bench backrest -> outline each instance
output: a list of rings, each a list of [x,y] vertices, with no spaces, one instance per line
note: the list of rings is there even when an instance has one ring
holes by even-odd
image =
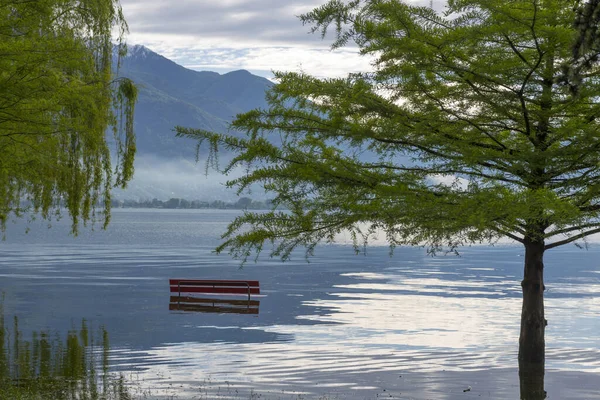
[[[175,293],[203,293],[226,294],[260,294],[259,281],[229,280],[201,280],[179,279],[169,279],[170,288],[170,292]]]

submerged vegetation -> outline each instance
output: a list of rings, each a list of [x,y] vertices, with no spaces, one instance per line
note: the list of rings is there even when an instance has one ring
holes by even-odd
[[[99,328],[96,339],[84,319],[79,328],[69,331],[65,339],[47,332],[33,332],[29,340],[25,339],[15,315],[11,328],[6,326],[4,314],[0,307],[0,398],[19,400],[71,400],[78,399],[101,400],[129,400],[133,398],[122,377],[109,373],[108,368],[109,341],[107,330]]]
[[[21,400],[135,400],[146,399],[171,400],[180,396],[164,390],[143,389],[144,383],[109,371],[109,335],[105,328],[92,329],[86,320],[81,320],[81,325],[70,330],[64,339],[59,334],[46,331],[35,331],[31,333],[31,339],[27,339],[19,326],[19,320],[16,315],[11,321],[6,321],[2,304],[0,304],[0,399]],[[278,395],[271,393],[258,393],[251,389],[247,392],[241,392],[227,382],[222,386],[209,379],[199,383],[193,390],[190,399],[197,400],[216,398],[241,399],[254,399],[258,398],[273,399],[301,399],[305,397],[293,392],[283,392]]]

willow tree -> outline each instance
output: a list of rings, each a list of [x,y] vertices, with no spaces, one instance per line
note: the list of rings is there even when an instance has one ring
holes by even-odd
[[[96,220],[96,205],[102,205],[104,226],[109,222],[110,192],[114,184],[124,186],[132,178],[135,143],[133,131],[133,114],[137,90],[130,80],[115,79],[113,72],[113,51],[124,54],[123,36],[127,28],[118,0],[7,0],[0,3],[0,153],[0,223],[3,230],[8,218],[22,216],[26,213],[38,213],[49,219],[65,205],[72,220],[72,229],[76,234],[79,223]],[[118,160],[111,163],[111,152],[106,133],[108,128],[112,129]],[[113,50],[112,31],[118,32],[117,50]]]
[[[600,229],[600,105],[597,101],[600,91],[599,69],[590,67],[582,76],[577,93],[562,83],[564,64],[572,60],[573,43],[578,31],[574,24],[577,1],[553,0],[450,0],[444,14],[396,0],[333,0],[300,18],[325,36],[329,27],[337,33],[333,48],[355,42],[362,55],[374,57],[373,71],[332,79],[321,79],[301,73],[277,73],[278,83],[268,95],[269,109],[259,109],[238,116],[231,127],[246,134],[235,136],[177,127],[178,134],[207,141],[213,151],[220,145],[237,153],[224,170],[251,165],[246,174],[228,183],[242,191],[257,183],[276,196],[274,204],[288,206],[289,212],[246,213],[231,222],[218,251],[228,250],[235,256],[247,258],[272,242],[271,255],[287,258],[296,246],[305,246],[310,254],[318,242],[333,240],[340,231],[352,232],[357,250],[372,232],[384,232],[390,245],[426,245],[433,250],[509,238],[525,247],[519,360],[536,363],[544,361],[544,254],[547,250],[581,240]]]

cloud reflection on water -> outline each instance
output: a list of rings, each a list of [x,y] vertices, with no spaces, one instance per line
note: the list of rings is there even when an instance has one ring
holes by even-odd
[[[499,371],[494,383],[480,383],[483,387],[503,384],[507,368],[514,367],[517,351],[518,317],[521,305],[516,284],[501,274],[494,276],[495,282],[481,281],[446,280],[442,278],[411,278],[412,273],[422,275],[423,271],[403,271],[399,273],[357,273],[341,274],[353,278],[355,283],[333,286],[326,298],[306,300],[302,302],[304,313],[295,318],[322,323],[315,325],[277,324],[244,328],[291,336],[294,340],[263,343],[181,343],[154,349],[150,353],[163,360],[178,359],[176,368],[156,364],[148,365],[144,376],[169,374],[169,381],[190,385],[210,379],[233,382],[239,390],[255,387],[274,393],[283,390],[299,393],[328,393],[341,396],[370,397],[384,385],[392,391],[407,390],[399,376],[435,376],[442,372],[467,379],[475,374],[487,374],[495,370]],[[579,370],[600,374],[600,341],[594,333],[599,323],[591,318],[600,312],[600,301],[593,297],[581,297],[576,299],[548,298],[547,316],[560,322],[557,330],[548,329],[547,369],[552,370]],[[427,382],[423,393],[437,393],[436,398],[454,398],[460,394],[459,390],[449,391],[448,378],[439,377],[439,383]],[[593,293],[593,285],[581,287],[581,293]],[[572,326],[578,326],[578,334],[570,334]],[[329,311],[325,313],[310,313],[317,309]],[[587,310],[574,314],[574,309]],[[519,381],[509,381],[513,386]]]

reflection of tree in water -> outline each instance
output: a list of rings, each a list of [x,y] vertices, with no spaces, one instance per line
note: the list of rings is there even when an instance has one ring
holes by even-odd
[[[52,336],[47,332],[33,332],[31,340],[24,340],[18,325],[18,318],[15,316],[12,328],[6,326],[3,310],[0,303],[0,399],[41,400],[45,399],[60,400],[82,399],[99,400],[127,400],[131,399],[122,377],[118,378],[108,374],[108,358],[109,346],[108,335],[105,329],[101,328],[96,342],[84,319],[80,328],[71,330],[64,341],[58,335]],[[96,368],[102,368],[99,373]]]

